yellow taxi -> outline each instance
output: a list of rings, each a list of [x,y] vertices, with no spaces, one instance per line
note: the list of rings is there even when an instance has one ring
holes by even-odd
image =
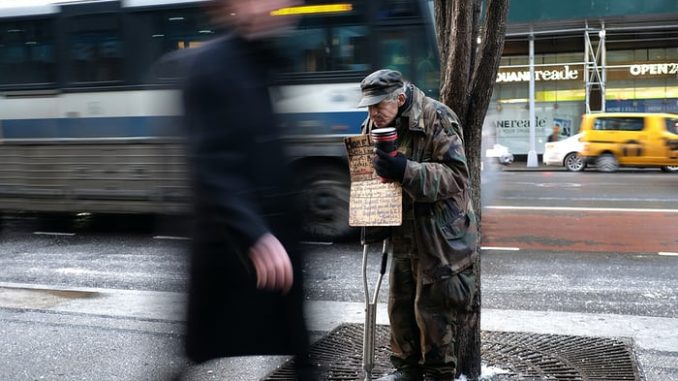
[[[600,172],[615,172],[620,166],[641,167],[658,167],[665,171],[678,172],[678,114],[662,113],[596,113],[583,115],[580,131],[584,133],[582,140],[584,144],[581,154],[585,159],[587,163],[593,163]]]

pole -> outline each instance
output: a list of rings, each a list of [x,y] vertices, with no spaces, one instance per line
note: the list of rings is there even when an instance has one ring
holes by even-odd
[[[534,54],[534,37],[533,33],[530,33],[529,40],[529,76],[530,74],[529,83],[529,146],[527,167],[538,167],[538,160],[536,152],[536,139],[535,135],[536,129],[535,102],[535,77]]]
[[[601,112],[606,112],[606,82],[607,76],[606,71],[606,37],[605,24],[602,22],[601,29],[599,32],[599,40],[601,55],[601,69],[602,74],[600,82]]]

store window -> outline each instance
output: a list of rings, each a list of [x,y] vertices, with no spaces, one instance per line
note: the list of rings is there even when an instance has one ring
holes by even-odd
[[[608,51],[607,55],[608,59],[606,96],[606,110],[613,112],[678,112],[678,84],[676,80],[678,73],[678,48],[673,47],[659,48]]]

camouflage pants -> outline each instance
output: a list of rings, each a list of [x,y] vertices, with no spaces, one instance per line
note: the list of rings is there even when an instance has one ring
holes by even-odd
[[[459,312],[469,307],[475,291],[476,280],[471,266],[460,273],[445,277],[431,284],[424,284],[418,275],[418,261],[411,252],[407,255],[394,246],[394,257],[391,263],[389,301],[388,308],[391,330],[392,363],[397,368],[412,366],[422,366],[428,371],[438,374],[443,377],[453,379],[456,365],[456,355],[455,334],[458,324]]]

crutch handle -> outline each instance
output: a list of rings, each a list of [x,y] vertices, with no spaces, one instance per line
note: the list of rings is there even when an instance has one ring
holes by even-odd
[[[380,271],[380,275],[384,275],[386,270],[387,264],[388,253],[390,249],[390,240],[386,238],[383,242],[382,255]]]

